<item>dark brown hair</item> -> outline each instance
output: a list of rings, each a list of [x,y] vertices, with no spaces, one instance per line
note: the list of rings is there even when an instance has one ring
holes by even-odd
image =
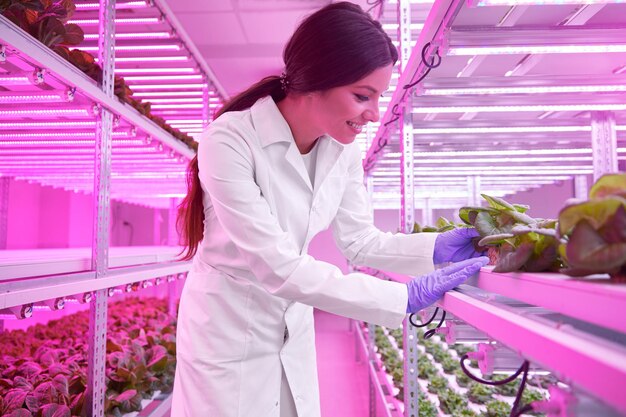
[[[378,21],[373,19],[357,5],[347,2],[339,2],[330,4],[307,17],[298,27],[284,48],[283,57],[285,68],[283,80],[278,76],[268,76],[233,98],[221,108],[216,117],[230,111],[241,111],[249,108],[260,98],[271,96],[275,102],[281,101],[287,93],[300,94],[325,90],[354,83],[379,68],[395,63],[398,58],[397,50]],[[203,236],[204,213],[202,191],[198,174],[198,162],[196,156],[190,162],[187,175],[188,194],[178,208],[178,216],[177,225],[182,237],[186,250],[183,259],[187,260],[193,257]]]

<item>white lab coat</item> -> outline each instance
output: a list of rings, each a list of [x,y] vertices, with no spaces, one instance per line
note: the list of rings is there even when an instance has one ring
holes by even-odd
[[[200,177],[204,192],[205,220],[204,238],[196,255],[181,298],[177,334],[177,366],[171,417],[280,417],[281,374],[284,369],[299,417],[320,417],[313,319],[313,307],[355,319],[397,328],[404,318],[407,304],[407,290],[404,284],[381,280],[362,273],[343,274],[336,266],[316,260],[307,254],[308,244],[316,234],[331,226],[338,248],[352,263],[413,275],[430,272],[435,234],[404,235],[379,232],[373,225],[368,196],[364,187],[360,151],[357,144],[343,145],[326,136],[319,139],[315,181],[313,187],[288,125],[271,98],[265,97],[245,111],[226,113],[212,123],[201,137],[198,152]]]

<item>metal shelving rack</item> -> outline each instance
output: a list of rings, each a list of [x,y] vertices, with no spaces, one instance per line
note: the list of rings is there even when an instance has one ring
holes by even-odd
[[[71,298],[90,303],[90,317],[87,415],[97,417],[104,414],[107,301],[109,296],[132,285],[137,288],[160,284],[169,285],[169,314],[175,314],[175,295],[178,280],[183,279],[191,263],[176,260],[179,250],[173,238],[175,230],[170,227],[170,247],[109,248],[109,216],[111,199],[157,208],[169,208],[171,223],[177,200],[185,191],[186,162],[195,155],[193,150],[137,111],[113,95],[113,79],[115,70],[140,76],[146,65],[127,63],[148,58],[142,50],[134,54],[122,53],[122,66],[115,67],[116,25],[121,22],[146,31],[164,29],[177,46],[177,61],[190,62],[190,70],[200,78],[203,104],[186,110],[160,110],[157,105],[153,113],[166,119],[195,117],[201,119],[201,123],[177,126],[173,119],[171,125],[189,133],[198,132],[211,119],[211,112],[225,97],[223,90],[204,61],[199,56],[176,21],[166,15],[169,10],[163,2],[145,2],[141,13],[116,20],[116,12],[132,4],[111,0],[96,2],[79,2],[75,19],[77,24],[97,27],[80,47],[86,50],[97,50],[97,61],[103,71],[103,81],[100,85],[4,17],[0,15],[0,161],[1,187],[0,238],[6,243],[8,179],[12,177],[77,192],[92,193],[94,204],[92,247],[88,249],[2,251],[0,262],[0,311],[24,315],[34,303]],[[167,398],[148,407],[149,415],[155,417],[165,415],[172,400]],[[168,97],[181,94],[178,84],[155,93]],[[97,43],[89,46],[92,37]]]
[[[428,16],[411,17],[419,0],[395,0],[382,5],[382,16],[395,18],[393,36],[401,52],[399,75],[391,94],[381,104],[381,121],[375,134],[369,132],[364,162],[368,188],[375,208],[400,208],[400,230],[411,233],[416,208],[422,210],[422,222],[432,225],[434,208],[450,209],[481,204],[477,199],[481,192],[501,196],[502,187],[513,193],[569,179],[574,180],[577,198],[586,198],[588,177],[617,171],[624,159],[623,134],[626,114],[623,93],[626,54],[619,35],[626,25],[624,4],[577,4],[566,2],[551,7],[532,2],[501,2],[499,7],[475,7],[491,1],[465,2],[458,0],[436,0]],[[485,267],[471,286],[447,294],[438,306],[556,374],[580,392],[600,400],[606,408],[575,409],[575,415],[615,415],[626,413],[626,403],[615,387],[624,383],[626,376],[625,328],[618,317],[626,308],[625,289],[602,281],[607,277],[591,277],[584,282],[557,274],[498,274]],[[417,384],[412,383],[418,351],[408,342],[416,338],[414,327],[405,325],[405,416],[416,417],[418,408]],[[589,55],[587,72],[574,65],[575,54],[563,54],[570,43]],[[551,321],[537,315],[531,317],[522,305],[550,311]],[[409,278],[370,270],[371,274],[404,281]],[[411,38],[410,26],[422,25],[418,38]],[[531,167],[512,176],[506,171],[525,165]],[[446,197],[436,193],[443,185]],[[529,27],[529,22],[543,22]]]

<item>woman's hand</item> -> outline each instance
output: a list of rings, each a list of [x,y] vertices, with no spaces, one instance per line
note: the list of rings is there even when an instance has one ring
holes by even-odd
[[[414,313],[432,304],[442,297],[445,292],[463,283],[470,277],[479,271],[481,267],[488,264],[490,258],[484,257],[470,259],[450,265],[446,267],[416,278],[407,283],[408,293],[408,298],[407,313]]]
[[[458,228],[440,234],[436,239],[434,248],[433,261],[435,265],[450,262],[457,262],[485,255],[485,252],[481,252],[477,251],[474,245],[474,239],[481,238],[475,228]]]

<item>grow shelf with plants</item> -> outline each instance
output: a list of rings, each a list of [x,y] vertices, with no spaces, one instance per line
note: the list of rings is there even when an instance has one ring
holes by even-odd
[[[85,394],[87,383],[88,313],[83,311],[22,330],[0,332],[0,413],[5,416],[21,416],[26,417],[39,415],[72,416],[84,415]],[[124,300],[110,303],[108,314],[106,354],[106,390],[104,412],[107,417],[136,414],[145,407],[146,411],[142,415],[161,417],[168,411],[176,362],[175,319],[168,315],[166,302],[162,299],[129,297]]]

